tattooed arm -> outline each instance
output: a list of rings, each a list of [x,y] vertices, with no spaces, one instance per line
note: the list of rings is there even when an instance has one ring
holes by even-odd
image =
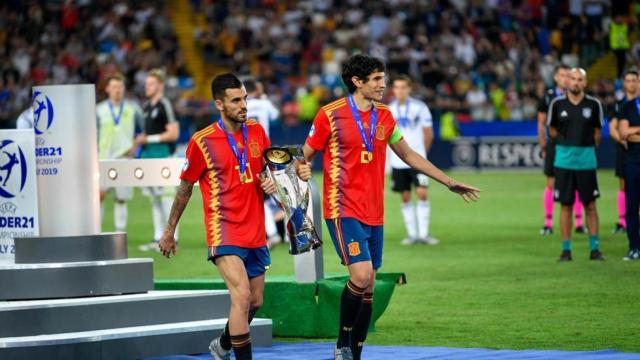
[[[169,258],[172,254],[176,255],[176,242],[174,237],[176,228],[180,218],[190,199],[194,184],[182,179],[174,199],[170,213],[168,223],[163,234],[160,239],[159,246],[163,255]]]

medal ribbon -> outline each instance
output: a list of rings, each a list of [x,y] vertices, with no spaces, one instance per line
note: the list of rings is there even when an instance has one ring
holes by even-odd
[[[372,104],[370,124],[370,133],[368,137],[366,134],[363,123],[356,105],[352,95],[349,95],[347,98],[350,108],[357,125],[363,142],[367,150],[371,155],[373,152],[373,141],[376,127],[377,123],[377,112],[375,107],[376,106]]]
[[[405,127],[408,125],[409,121],[409,110],[410,100],[406,98],[406,106],[405,113],[403,116],[400,110],[400,102],[398,101],[397,109],[398,115],[398,120],[399,124],[401,127]]]
[[[123,112],[124,101],[122,101],[120,102],[119,111],[117,116],[115,115],[113,105],[111,101],[108,101],[109,108],[115,125],[118,126]]]
[[[231,134],[226,129],[224,123],[221,118],[218,121],[219,127],[224,131],[227,137],[228,142],[231,148],[234,155],[238,161],[241,175],[245,174],[245,172],[247,161],[247,151],[246,147],[247,141],[247,131],[246,124],[242,123],[241,127],[244,146],[242,152],[240,152],[237,143]]]

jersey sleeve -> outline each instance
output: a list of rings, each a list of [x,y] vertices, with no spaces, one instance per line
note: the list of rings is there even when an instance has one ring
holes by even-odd
[[[389,138],[388,143],[390,145],[392,145],[400,141],[403,137],[401,133],[401,132],[397,126],[394,126],[393,132]]]
[[[423,127],[431,127],[433,126],[432,119],[432,115],[427,105],[423,103],[422,109],[420,112],[419,117],[420,123],[421,123]]]
[[[203,154],[200,148],[192,138],[187,145],[185,161],[180,178],[191,183],[195,183],[207,169],[206,162]]]
[[[557,102],[552,102],[549,107],[547,113],[547,126],[552,127],[557,127],[557,118],[555,114],[555,110]]]
[[[324,110],[325,109],[320,109],[315,118],[312,126],[309,132],[307,139],[305,143],[310,147],[317,151],[324,151],[330,135],[329,120]]]
[[[547,93],[545,90],[545,92],[540,100],[539,99],[537,111],[540,113],[547,113],[548,109],[547,97]]]
[[[172,104],[171,103],[168,99],[163,97],[161,101],[165,110],[166,117],[168,123],[172,123],[176,122],[176,118],[174,113]]]
[[[597,117],[594,117],[595,123],[594,125],[598,128],[602,128],[604,124],[604,113],[602,103],[598,100],[596,100],[596,104],[595,109],[597,113]]]
[[[620,109],[618,121],[626,121],[628,122],[632,115],[631,113],[632,109],[631,103],[635,103],[635,101],[628,101],[623,105],[619,107]]]
[[[276,107],[275,107],[271,101],[268,101],[268,105],[269,120],[272,121],[279,118],[280,112]]]

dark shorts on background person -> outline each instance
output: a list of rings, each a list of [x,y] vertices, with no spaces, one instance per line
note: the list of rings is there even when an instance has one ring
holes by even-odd
[[[225,256],[237,256],[242,259],[249,278],[254,278],[264,274],[269,269],[271,262],[269,251],[267,246],[256,248],[245,248],[229,245],[224,246],[210,247],[208,249],[208,260],[213,262],[215,264],[217,258]]]
[[[558,168],[553,169],[555,174],[554,195],[554,200],[564,205],[572,205],[575,200],[575,192],[577,191],[583,204],[587,204],[597,199],[600,195],[597,182],[596,170],[573,170]]]
[[[555,149],[555,145],[552,141],[548,141],[545,147],[546,151],[546,155],[544,161],[544,167],[543,171],[546,177],[554,177],[554,173]]]
[[[624,161],[626,150],[621,144],[617,143],[616,144],[616,149],[615,170],[615,175],[616,177],[624,179]]]
[[[367,261],[371,261],[374,271],[381,267],[382,260],[383,238],[383,226],[373,226],[364,224],[356,219],[345,217],[325,220],[338,255],[341,259],[342,264],[347,265],[359,262]]]
[[[391,176],[392,182],[392,191],[397,192],[410,191],[412,186],[419,187],[427,187],[429,180],[428,176],[420,173],[412,169],[398,169],[392,168],[392,172]]]

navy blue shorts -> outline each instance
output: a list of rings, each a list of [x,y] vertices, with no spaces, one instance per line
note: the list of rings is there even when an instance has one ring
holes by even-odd
[[[267,246],[253,249],[229,245],[208,248],[208,260],[213,262],[215,264],[216,259],[223,256],[234,255],[242,259],[249,278],[254,278],[264,274],[270,267],[271,261],[269,251]]]
[[[327,219],[326,222],[331,237],[339,257],[343,265],[348,265],[359,262],[368,261],[372,262],[373,269],[377,270],[382,265],[383,235],[383,226],[373,226],[365,224],[353,218],[344,217],[346,218]]]

